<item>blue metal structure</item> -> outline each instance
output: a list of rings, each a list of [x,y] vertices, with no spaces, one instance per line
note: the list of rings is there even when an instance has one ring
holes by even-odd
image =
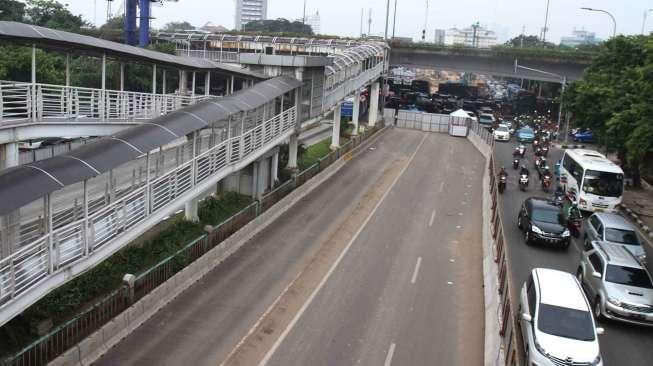
[[[147,47],[150,42],[149,30],[150,12],[150,0],[141,0],[139,5],[140,9],[140,13],[139,44],[140,47]]]
[[[137,4],[137,0],[126,0],[126,6],[124,22],[124,35],[125,43],[129,45],[136,45],[136,18],[137,16],[136,12]]]

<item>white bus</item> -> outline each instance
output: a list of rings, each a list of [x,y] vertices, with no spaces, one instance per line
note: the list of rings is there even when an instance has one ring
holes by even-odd
[[[579,209],[587,211],[614,211],[621,202],[624,186],[624,174],[621,168],[596,151],[581,149],[566,150],[560,163],[560,182],[567,190],[575,193]]]

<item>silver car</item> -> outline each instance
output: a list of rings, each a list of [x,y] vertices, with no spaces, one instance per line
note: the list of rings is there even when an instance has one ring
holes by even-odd
[[[589,298],[594,301],[594,315],[596,319],[603,317],[635,324],[653,326],[653,282],[648,272],[642,264],[626,246],[617,246],[602,242],[595,241],[590,243],[590,247],[583,252],[577,274],[578,279],[585,289]]]
[[[580,285],[571,273],[551,269],[535,268],[522,287],[520,297],[520,320],[522,339],[525,351],[526,365],[548,366],[571,365],[598,366],[603,365],[597,334],[603,334],[603,328],[596,328],[589,303]]]
[[[626,220],[623,216],[612,213],[595,213],[588,218],[585,235],[585,247],[589,249],[591,241],[598,241],[605,242],[611,245],[623,246],[627,246],[631,252],[641,260],[645,259],[645,250],[634,226]]]

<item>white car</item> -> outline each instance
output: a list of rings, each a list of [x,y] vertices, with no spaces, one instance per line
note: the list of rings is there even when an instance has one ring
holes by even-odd
[[[498,126],[493,132],[493,134],[494,140],[499,141],[509,141],[510,139],[510,133],[509,128],[503,125]]]
[[[572,274],[552,269],[537,268],[532,270],[531,274],[522,287],[520,297],[520,321],[527,365],[549,366],[568,365],[590,365],[594,366],[603,365],[597,336],[604,332],[603,328],[596,328],[590,305],[578,281]]]

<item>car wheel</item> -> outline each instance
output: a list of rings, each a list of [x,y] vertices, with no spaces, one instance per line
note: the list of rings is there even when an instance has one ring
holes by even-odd
[[[522,226],[521,218],[521,215],[518,216],[517,225],[519,229],[520,229],[524,228]]]
[[[562,248],[566,250],[568,249],[570,245],[570,241],[566,241],[566,243],[565,241]]]
[[[600,297],[598,297],[595,299],[594,308],[594,316],[596,320],[600,320],[602,318],[602,314],[601,307]]]
[[[524,238],[525,242],[527,245],[530,244],[531,239],[530,236],[530,232],[529,230],[525,230]]]

